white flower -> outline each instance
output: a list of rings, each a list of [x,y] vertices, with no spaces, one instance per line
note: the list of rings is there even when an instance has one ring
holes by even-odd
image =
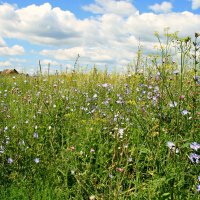
[[[92,194],[89,198],[89,200],[95,200],[97,198],[93,195]]]
[[[128,157],[128,162],[132,162],[133,160],[131,156],[129,159]]]
[[[123,138],[124,130],[125,129],[121,128],[118,130],[119,138]]]
[[[170,102],[170,104],[169,104],[171,108],[173,108],[177,106],[177,102]]]
[[[174,143],[169,141],[168,143],[167,141],[167,145],[170,150],[176,153],[179,153],[179,149],[178,148],[174,148],[176,147]]]
[[[99,95],[95,94],[94,93],[93,98],[97,98],[98,96]]]
[[[103,85],[102,83],[102,87],[107,88],[108,87],[108,83],[104,83]]]
[[[175,144],[174,143],[169,141],[168,143],[167,141],[167,145],[170,150],[176,149],[175,148]]]
[[[112,173],[111,175],[110,173],[109,176],[112,180],[113,176]]]
[[[0,154],[4,153],[5,147],[4,146],[0,146]]]

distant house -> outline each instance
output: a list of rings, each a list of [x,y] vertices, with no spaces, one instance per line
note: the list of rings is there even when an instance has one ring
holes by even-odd
[[[12,74],[10,75],[15,74],[19,74],[19,72],[15,69],[6,69],[0,72],[1,75],[9,75]]]

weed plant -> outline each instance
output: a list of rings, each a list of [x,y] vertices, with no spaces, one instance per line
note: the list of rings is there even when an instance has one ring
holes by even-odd
[[[156,54],[149,57],[146,66],[136,66],[144,71],[134,73],[130,70],[124,74],[101,72],[95,68],[88,73],[79,72],[77,69],[70,73],[58,75],[22,76],[8,76],[0,77],[0,199],[50,199],[91,199],[103,199],[108,200],[121,199],[156,199],[195,200],[200,199],[200,114],[200,102],[199,53],[198,40],[199,34],[195,34],[194,43],[190,37],[181,39],[175,34],[165,33],[166,43],[162,43],[160,37],[157,33],[160,46]],[[140,59],[144,57],[140,55]]]

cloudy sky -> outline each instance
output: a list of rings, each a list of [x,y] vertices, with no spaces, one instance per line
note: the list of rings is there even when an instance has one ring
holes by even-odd
[[[47,64],[50,63],[52,71],[59,70],[63,70],[73,67],[75,61],[78,54],[80,55],[78,62],[79,65],[89,67],[95,64],[100,67],[107,65],[110,69],[116,68],[121,69],[131,61],[136,53],[139,41],[146,52],[152,52],[155,43],[157,42],[153,32],[158,31],[162,34],[165,27],[170,27],[171,32],[180,31],[179,36],[183,36],[192,35],[196,32],[200,32],[200,0],[169,0],[165,1],[155,0],[56,0],[41,0],[33,1],[10,0],[6,1],[0,1],[0,70],[7,68],[15,68],[21,71],[32,73],[38,71],[38,61],[41,60],[43,70],[47,70]]]

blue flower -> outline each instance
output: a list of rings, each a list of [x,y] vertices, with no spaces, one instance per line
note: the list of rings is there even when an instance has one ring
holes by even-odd
[[[190,148],[196,150],[194,151],[198,151],[199,147],[200,149],[200,144],[196,143],[198,142],[194,142],[190,144]]]
[[[8,162],[9,164],[13,163],[13,159],[12,158],[8,158]]]
[[[180,113],[182,113],[182,115],[187,115],[189,112],[186,110],[184,110]]]
[[[37,132],[34,132],[34,133],[33,137],[37,139],[38,139],[39,136]]]
[[[190,159],[192,163],[199,163],[200,156],[198,154],[192,153],[191,153],[189,157],[189,159]]]
[[[36,158],[34,159],[35,163],[39,163],[40,162],[39,158]]]
[[[200,185],[197,185],[197,191],[200,192]]]

